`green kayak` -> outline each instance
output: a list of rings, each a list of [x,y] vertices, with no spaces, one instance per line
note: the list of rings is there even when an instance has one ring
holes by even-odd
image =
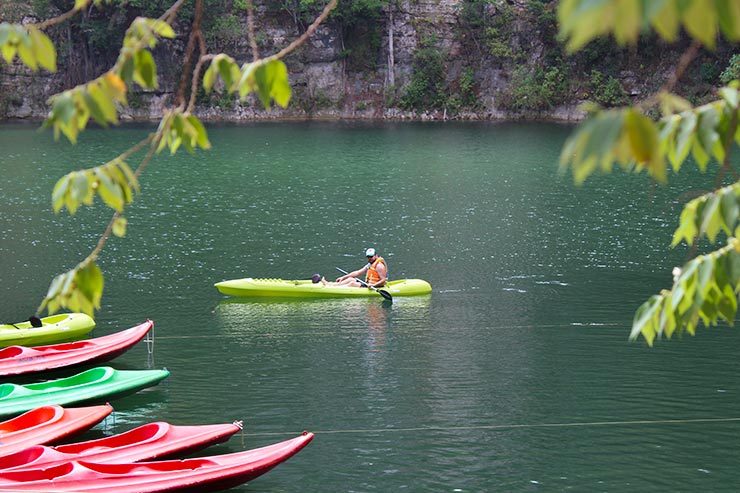
[[[62,405],[76,404],[107,400],[135,392],[143,388],[155,385],[168,376],[170,371],[164,370],[116,370],[110,367],[97,367],[72,376],[65,378],[24,385],[19,385],[10,383],[0,384],[0,416],[15,415],[41,406],[57,404]]]
[[[223,281],[215,284],[216,288],[223,294],[232,296],[320,298],[325,297],[333,298],[348,297],[380,297],[379,292],[366,288],[339,286],[325,286],[321,283],[314,283],[310,280],[294,280],[250,278]],[[428,282],[418,279],[402,279],[388,282],[382,289],[390,293],[393,297],[422,295],[431,293],[432,287]]]
[[[65,313],[46,317],[40,319],[42,323],[42,327],[33,327],[29,321],[12,324],[0,324],[0,347],[5,347],[13,345],[33,346],[53,344],[77,340],[82,338],[94,329],[95,323],[91,317],[82,313]]]

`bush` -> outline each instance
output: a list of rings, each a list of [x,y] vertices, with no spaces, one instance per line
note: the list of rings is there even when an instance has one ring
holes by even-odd
[[[475,81],[474,76],[474,70],[469,67],[462,71],[459,81],[459,88],[461,103],[462,107],[470,108],[474,108],[478,106],[478,101]]]
[[[234,46],[238,41],[244,37],[239,19],[235,14],[226,14],[212,19],[204,25],[204,33],[208,43],[220,47]]]
[[[550,109],[564,101],[567,94],[568,83],[560,67],[552,67],[546,70],[541,68],[530,71],[525,67],[519,67],[513,71],[510,89],[501,95],[501,106],[506,109],[521,111],[537,111]]]
[[[593,101],[598,103],[604,106],[609,107],[621,106],[629,102],[629,97],[619,81],[619,80],[612,76],[608,76],[597,70],[592,70],[589,83]]]
[[[729,84],[729,82],[736,79],[740,79],[740,54],[734,54],[731,58],[728,65],[725,70],[721,73],[720,77],[720,81],[724,84]]]
[[[700,78],[703,82],[708,83],[715,83],[722,72],[720,68],[714,63],[706,62],[701,64],[699,72]]]
[[[421,41],[420,46],[414,54],[413,64],[413,70],[410,83],[401,99],[401,106],[406,109],[442,109],[446,104],[444,55],[435,47],[433,38],[426,38]]]

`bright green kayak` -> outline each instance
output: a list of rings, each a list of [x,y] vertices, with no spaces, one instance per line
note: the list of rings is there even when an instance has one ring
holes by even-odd
[[[45,345],[77,340],[82,338],[94,329],[95,323],[91,317],[82,313],[65,313],[41,318],[42,327],[33,327],[29,321],[12,324],[0,324],[0,348],[13,345],[32,346]]]
[[[340,297],[381,297],[376,291],[366,288],[339,286],[325,286],[321,283],[314,283],[310,280],[289,280],[277,279],[245,278],[219,282],[214,285],[222,294],[233,296],[318,298],[327,297],[335,298]],[[403,279],[388,282],[382,289],[394,296],[411,296],[429,294],[433,289],[428,282],[418,279]]]
[[[143,388],[155,385],[168,376],[170,371],[164,370],[116,370],[110,367],[98,367],[83,372],[70,377],[30,384],[22,385],[7,383],[0,385],[0,416],[15,415],[41,406],[57,404],[62,405],[86,403],[106,400],[135,392]]]

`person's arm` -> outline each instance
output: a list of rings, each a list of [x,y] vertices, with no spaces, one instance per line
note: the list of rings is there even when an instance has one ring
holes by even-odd
[[[384,285],[387,279],[387,271],[386,267],[384,263],[381,262],[377,264],[376,270],[380,278],[377,282],[371,285],[371,287],[376,287]]]
[[[340,277],[336,279],[336,282],[340,282],[346,279],[353,277],[357,277],[363,274],[368,268],[370,264],[366,265],[360,269],[354,271]]]

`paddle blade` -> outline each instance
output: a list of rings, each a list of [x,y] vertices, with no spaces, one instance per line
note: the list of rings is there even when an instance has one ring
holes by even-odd
[[[393,300],[392,296],[389,292],[382,290],[377,290],[378,293],[385,299],[392,302]]]

